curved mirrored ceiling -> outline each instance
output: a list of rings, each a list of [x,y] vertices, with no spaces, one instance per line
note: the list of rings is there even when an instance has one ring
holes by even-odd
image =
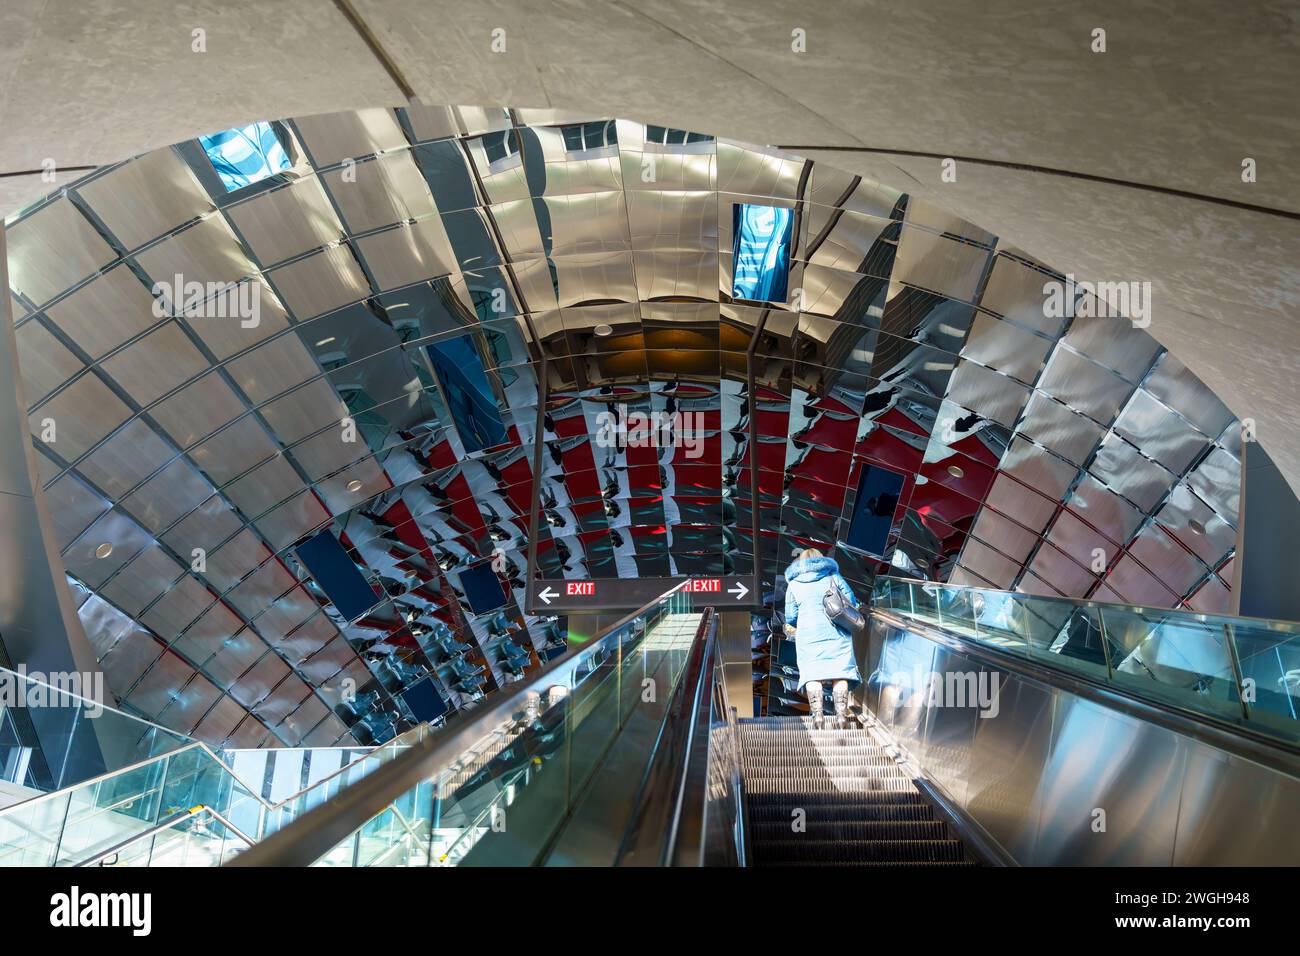
[[[796,548],[820,546],[863,588],[879,573],[1159,607],[1229,610],[1240,485],[1240,426],[1225,406],[1136,320],[977,227],[889,188],[799,157],[679,130],[547,111],[408,107],[249,124],[103,168],[18,215],[8,226],[9,273],[22,375],[45,496],[83,624],[122,707],[219,746],[323,745],[379,742],[417,721],[439,720],[531,670],[565,645],[565,620],[524,613],[533,505],[537,501],[536,573],[546,580],[757,573],[768,588]]]

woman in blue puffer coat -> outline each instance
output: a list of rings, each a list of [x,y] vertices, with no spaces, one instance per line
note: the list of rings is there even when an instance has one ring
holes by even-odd
[[[800,678],[803,683],[815,729],[823,728],[822,703],[824,681],[833,681],[833,699],[837,723],[841,728],[847,726],[849,682],[856,684],[860,679],[850,634],[827,618],[822,601],[829,588],[838,588],[845,603],[857,608],[860,603],[842,576],[835,560],[824,556],[816,549],[805,549],[786,570],[785,625],[787,634],[795,641]]]

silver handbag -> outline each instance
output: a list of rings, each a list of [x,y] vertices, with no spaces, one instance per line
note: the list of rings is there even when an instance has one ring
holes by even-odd
[[[861,611],[846,602],[837,583],[833,581],[823,597],[823,609],[828,619],[837,626],[854,634],[865,626],[865,618]]]

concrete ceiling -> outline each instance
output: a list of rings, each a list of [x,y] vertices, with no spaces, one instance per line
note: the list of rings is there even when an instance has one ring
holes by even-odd
[[[475,2],[473,9],[443,0],[298,0],[178,4],[165,0],[17,0],[0,9],[0,208],[9,213],[91,167],[248,120],[403,103],[408,90],[424,102],[546,107],[622,116],[766,144],[787,146],[939,204],[1060,270],[1088,280],[1151,281],[1154,299],[1151,332],[1215,390],[1239,417],[1256,419],[1258,437],[1295,489],[1300,489],[1300,319],[1300,179],[1292,157],[1300,137],[1300,8],[1285,0],[1180,2],[1174,19],[1165,3],[1038,2],[981,7],[962,2],[792,4],[766,0],[669,0],[650,7],[597,0]],[[958,157],[956,182],[941,181],[942,157]],[[50,158],[65,172],[51,185],[38,172]],[[1244,157],[1257,161],[1258,182],[1241,182]],[[206,30],[207,53],[191,53],[192,30]],[[1092,30],[1106,29],[1107,52],[1091,52]],[[806,30],[806,53],[790,50],[794,29]],[[505,52],[492,51],[496,29],[504,30]]]

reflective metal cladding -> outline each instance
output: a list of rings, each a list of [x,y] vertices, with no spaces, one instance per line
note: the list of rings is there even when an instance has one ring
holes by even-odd
[[[369,743],[472,702],[534,667],[564,644],[564,621],[522,612],[533,499],[539,500],[537,565],[545,579],[758,574],[769,584],[798,547],[822,547],[860,584],[891,567],[936,580],[1163,607],[1228,608],[1239,502],[1239,425],[1220,401],[1149,334],[1088,304],[1088,293],[977,227],[873,182],[787,154],[663,127],[550,111],[409,107],[250,124],[103,168],[25,211],[8,225],[9,274],[34,445],[69,579],[110,687],[125,709],[218,745]]]

